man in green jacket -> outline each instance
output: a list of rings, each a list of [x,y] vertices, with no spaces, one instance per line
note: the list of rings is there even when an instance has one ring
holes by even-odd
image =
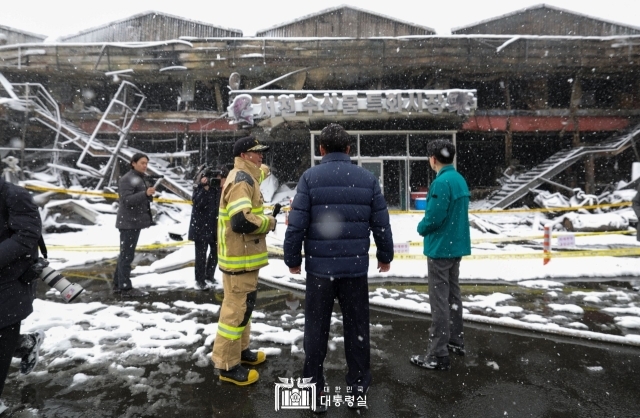
[[[431,370],[446,370],[450,369],[449,351],[459,355],[465,355],[463,335],[463,310],[458,279],[461,257],[471,253],[468,213],[470,195],[466,181],[455,169],[452,164],[455,156],[455,147],[450,141],[441,139],[430,142],[427,147],[431,167],[437,174],[429,189],[425,214],[417,228],[418,233],[424,237],[424,253],[428,258],[428,278],[432,323],[430,330],[430,344],[426,355],[413,355],[410,360],[413,364]]]

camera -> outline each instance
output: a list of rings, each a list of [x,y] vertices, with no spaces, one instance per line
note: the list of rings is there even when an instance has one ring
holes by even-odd
[[[207,166],[201,172],[200,180],[203,177],[207,179],[207,185],[210,187],[220,187],[220,179],[222,171],[213,167]]]
[[[84,288],[78,284],[72,283],[65,278],[57,271],[50,267],[47,259],[40,257],[35,263],[31,265],[29,269],[21,278],[24,282],[29,283],[37,278],[39,278],[49,286],[60,292],[61,296],[67,303],[71,302],[84,291]]]

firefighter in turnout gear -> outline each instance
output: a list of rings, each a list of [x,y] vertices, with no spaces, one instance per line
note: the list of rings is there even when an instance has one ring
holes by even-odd
[[[268,265],[268,256],[266,242],[266,234],[275,229],[276,221],[274,216],[263,214],[263,200],[260,188],[261,181],[270,173],[262,163],[262,152],[268,150],[268,146],[261,144],[253,136],[238,139],[234,145],[234,168],[230,172],[221,194],[218,224],[218,265],[223,274],[224,299],[221,307],[217,333],[213,349],[212,359],[220,374],[220,380],[229,382],[242,386],[256,382],[260,376],[256,370],[245,368],[242,364],[256,365],[266,361],[266,354],[261,351],[254,352],[249,349],[250,327],[250,318],[256,302],[258,274],[260,268]]]

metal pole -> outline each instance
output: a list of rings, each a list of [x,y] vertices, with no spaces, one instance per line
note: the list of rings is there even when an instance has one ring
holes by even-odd
[[[24,176],[25,160],[25,147],[27,126],[29,110],[28,105],[25,108],[24,120],[22,132],[22,137],[20,149],[20,163],[22,164],[22,168],[20,171],[19,177],[21,180],[25,180]],[[29,86],[27,83],[25,86],[25,101],[29,102]]]

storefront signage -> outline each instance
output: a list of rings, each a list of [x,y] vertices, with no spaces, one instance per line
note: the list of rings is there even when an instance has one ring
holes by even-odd
[[[266,119],[278,117],[311,116],[328,116],[341,115],[357,117],[358,114],[373,114],[377,113],[402,114],[419,113],[437,115],[445,112],[456,113],[461,116],[467,115],[477,108],[476,90],[451,90],[401,90],[379,91],[239,91],[231,92],[238,94],[228,108],[228,114],[236,123],[241,122],[253,124],[255,119]]]

